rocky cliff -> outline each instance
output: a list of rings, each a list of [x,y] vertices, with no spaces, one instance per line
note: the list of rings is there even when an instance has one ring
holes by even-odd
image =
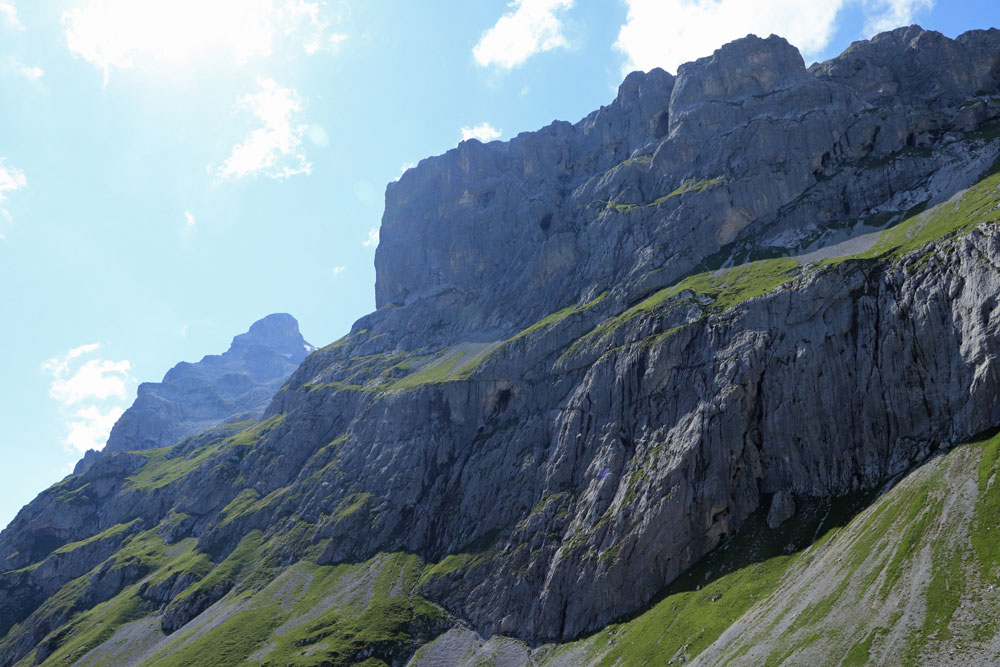
[[[460,338],[493,339],[518,331],[560,307],[589,300],[607,290],[614,308],[621,308],[693,271],[826,245],[842,230],[864,221],[881,222],[917,206],[941,201],[969,184],[992,163],[994,149],[983,151],[957,139],[1000,116],[994,92],[1000,79],[996,31],[977,31],[952,40],[914,25],[855,44],[840,57],[807,70],[797,50],[779,37],[741,39],[700,60],[680,66],[676,78],[660,70],[630,74],[614,102],[573,125],[562,121],[504,143],[469,141],[441,156],[425,160],[389,186],[376,261],[378,310],[362,326],[393,332],[384,345],[407,344],[407,331],[416,332],[415,343]]]
[[[314,348],[300,334],[297,321],[290,315],[281,313],[270,315],[254,323],[246,333],[235,336],[229,349],[221,355],[210,355],[195,363],[181,362],[168,371],[160,383],[142,383],[138,388],[136,400],[114,426],[103,452],[118,452],[163,447],[224,422],[259,417],[276,391]],[[92,464],[102,453],[92,450],[78,463],[75,473],[79,474]]]
[[[116,425],[124,444],[38,497],[0,537],[0,664],[193,664],[211,654],[215,664],[456,664],[468,658],[570,665],[630,660],[599,638],[559,645],[636,614],[659,596],[672,603],[609,630],[639,653],[645,632],[667,639],[659,658],[735,660],[820,664],[826,656],[790,607],[752,607],[772,587],[737,588],[747,599],[713,607],[726,584],[753,578],[761,563],[808,548],[830,525],[819,508],[844,507],[840,527],[886,485],[950,446],[1000,425],[998,307],[1000,272],[1000,31],[974,31],[954,40],[910,26],[855,44],[838,58],[806,68],[797,51],[780,38],[746,37],[678,71],[630,74],[614,102],[573,125],[561,122],[505,143],[468,142],[409,171],[388,189],[377,263],[377,311],[358,321],[347,336],[307,356],[256,421],[201,431],[170,447],[149,449]],[[913,591],[906,616],[878,618],[891,642],[863,622],[843,631],[889,661],[900,641],[914,662],[941,650],[942,633],[967,605],[938,605],[935,591]],[[765,655],[744,640],[750,612],[782,624]],[[971,491],[954,515],[990,518]],[[992,560],[966,566],[971,581],[992,581]],[[718,598],[675,597],[717,580]],[[963,645],[989,646],[998,633],[988,627]],[[890,575],[869,569],[877,583],[893,594]],[[746,558],[729,563],[721,554],[731,547]]]

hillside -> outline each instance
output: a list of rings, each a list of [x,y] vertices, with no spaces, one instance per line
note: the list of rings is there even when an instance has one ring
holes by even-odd
[[[388,187],[376,268],[377,310],[358,321],[349,334],[304,358],[262,410],[241,422],[217,415],[206,425],[187,410],[155,428],[165,439],[112,446],[35,499],[0,536],[0,665],[187,665],[682,664],[969,664],[1000,649],[994,616],[997,440],[987,434],[1000,425],[1000,312],[1000,30],[974,31],[951,40],[913,25],[855,44],[839,57],[806,69],[797,50],[779,37],[747,37],[677,71],[629,74],[613,102],[573,125],[561,122],[503,143],[471,141],[418,165]],[[141,428],[147,391],[128,414]]]

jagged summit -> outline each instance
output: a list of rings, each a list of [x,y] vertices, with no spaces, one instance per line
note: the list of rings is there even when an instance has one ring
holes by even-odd
[[[269,315],[255,322],[246,333],[235,336],[229,349],[221,355],[207,355],[197,363],[182,362],[170,369],[160,383],[143,383],[139,385],[136,400],[112,428],[104,453],[148,449],[170,445],[185,437],[229,420],[259,416],[275,392],[308,354],[315,349],[303,339],[294,316],[283,313]],[[75,473],[83,472],[101,453],[92,450],[78,463]]]
[[[678,85],[671,99],[671,106],[678,107],[716,101],[727,101],[738,103],[752,96],[765,96],[779,90],[801,85],[810,79],[798,49],[776,34],[764,39],[751,34],[726,44],[715,51],[712,55],[680,65],[677,72]]]
[[[867,655],[937,665],[962,649],[993,656],[1000,640],[993,618],[972,629],[968,620],[997,605],[997,439],[978,440],[942,467],[927,458],[1000,425],[1000,30],[974,31],[953,39],[905,27],[809,68],[782,38],[745,37],[671,75],[661,70],[628,75],[614,101],[575,124],[560,122],[502,143],[469,141],[410,170],[388,188],[377,262],[377,311],[358,320],[349,334],[309,355],[274,394],[258,420],[231,421],[248,386],[271,375],[301,341],[280,316],[236,338],[230,352],[174,368],[160,384],[147,384],[97,462],[40,494],[0,535],[0,664],[385,664],[657,664],[716,660],[717,664],[863,664]],[[891,482],[916,469],[915,481],[870,506],[875,513],[848,520]],[[201,423],[217,425],[174,444],[178,431]],[[765,635],[765,655],[742,642],[750,633]],[[960,546],[937,541],[945,524]],[[650,616],[620,625],[651,602]],[[820,587],[794,585],[803,572]]]
[[[781,37],[745,37],[721,47],[713,55],[682,65],[676,78],[661,70],[629,74],[612,103],[574,124],[563,122],[501,142],[466,141],[441,156],[426,159],[387,187],[385,212],[375,259],[377,313],[358,322],[358,329],[373,327],[381,333],[412,331],[414,339],[448,342],[506,337],[560,306],[586,302],[606,291],[608,313],[695,271],[757,256],[795,255],[857,228],[860,221],[890,217],[921,203],[936,204],[972,183],[993,160],[993,150],[960,139],[1000,116],[1000,30],[970,31],[953,40],[913,25],[856,44],[835,59],[806,68],[798,51]],[[381,344],[396,344],[398,336],[386,335]]]
[[[300,333],[297,320],[288,313],[275,313],[267,316],[255,322],[246,333],[240,334],[234,337],[228,354],[239,354],[247,348],[257,346],[267,348],[289,359],[301,359],[315,348],[307,343]]]
[[[872,104],[896,106],[920,99],[939,107],[968,96],[994,90],[1000,75],[1000,57],[996,45],[998,31],[994,29],[968,31],[953,40],[935,31],[925,30],[916,24],[877,35],[870,40],[857,41],[836,58],[813,65],[809,71],[815,76],[848,86]]]

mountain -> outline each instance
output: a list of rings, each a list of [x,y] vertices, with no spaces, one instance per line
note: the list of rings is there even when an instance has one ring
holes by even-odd
[[[226,421],[259,417],[276,391],[314,348],[300,334],[297,321],[291,315],[280,313],[270,315],[254,323],[247,332],[234,338],[229,349],[221,355],[210,355],[195,363],[181,362],[168,371],[161,383],[142,383],[138,388],[137,399],[115,424],[105,447],[101,452],[90,450],[78,464],[74,472],[79,475],[102,454],[163,447]]]
[[[0,665],[682,664],[972,664],[996,653],[995,475],[1000,396],[1000,30],[972,31],[952,40],[913,25],[877,36],[809,69],[784,39],[747,36],[670,75],[660,70],[628,75],[614,101],[575,124],[558,122],[505,143],[468,141],[419,165],[388,186],[376,264],[376,311],[360,319],[347,336],[307,356],[253,421],[198,425],[200,399],[180,411],[136,410],[94,464],[44,492],[0,535]],[[156,435],[182,432],[188,437],[162,448]]]

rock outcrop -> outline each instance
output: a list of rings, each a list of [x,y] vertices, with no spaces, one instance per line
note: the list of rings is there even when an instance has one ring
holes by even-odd
[[[248,332],[235,336],[229,349],[221,355],[210,355],[195,363],[181,362],[168,371],[160,383],[142,383],[138,388],[136,400],[113,427],[104,452],[120,452],[163,447],[227,421],[259,417],[275,392],[314,348],[300,334],[297,321],[288,313],[271,314],[254,323]],[[80,473],[91,465],[102,452],[91,451],[78,463],[75,473]]]
[[[285,383],[277,380],[283,353],[251,353],[264,330],[237,337],[229,354],[174,371],[117,425],[106,455],[40,496],[0,536],[0,665],[93,652],[94,665],[131,641],[152,657],[193,650],[183,637],[230,633],[244,620],[254,630],[241,660],[288,665],[290,653],[334,665],[372,658],[395,664],[433,638],[486,650],[465,628],[537,642],[570,640],[635,612],[759,516],[760,530],[783,535],[811,508],[846,494],[868,495],[947,447],[1000,424],[1000,159],[1000,30],[974,31],[953,40],[910,26],[855,44],[838,58],[809,67],[784,39],[746,37],[670,75],[659,70],[629,75],[614,102],[574,125],[559,122],[506,143],[470,141],[409,171],[389,187],[376,266],[377,311],[359,320],[346,337],[307,356]],[[230,360],[273,384],[274,397],[253,424],[225,424],[220,397],[254,395],[244,380],[224,380]],[[79,613],[105,601],[131,611],[100,629]],[[283,326],[288,354],[305,344]]]
[[[630,74],[614,102],[574,124],[559,122],[505,142],[466,141],[442,156],[426,159],[389,186],[376,261],[376,312],[362,323],[387,333],[387,342],[462,339],[488,340],[519,330],[560,307],[587,300],[607,290],[619,307],[694,270],[826,243],[835,230],[873,216],[889,217],[923,203],[938,203],[972,182],[993,161],[993,151],[958,150],[956,138],[1000,117],[998,98],[1000,31],[969,32],[953,40],[912,25],[851,46],[843,55],[807,70],[797,50],[780,37],[748,37],[722,47],[711,56],[681,66],[676,78],[660,70]]]

